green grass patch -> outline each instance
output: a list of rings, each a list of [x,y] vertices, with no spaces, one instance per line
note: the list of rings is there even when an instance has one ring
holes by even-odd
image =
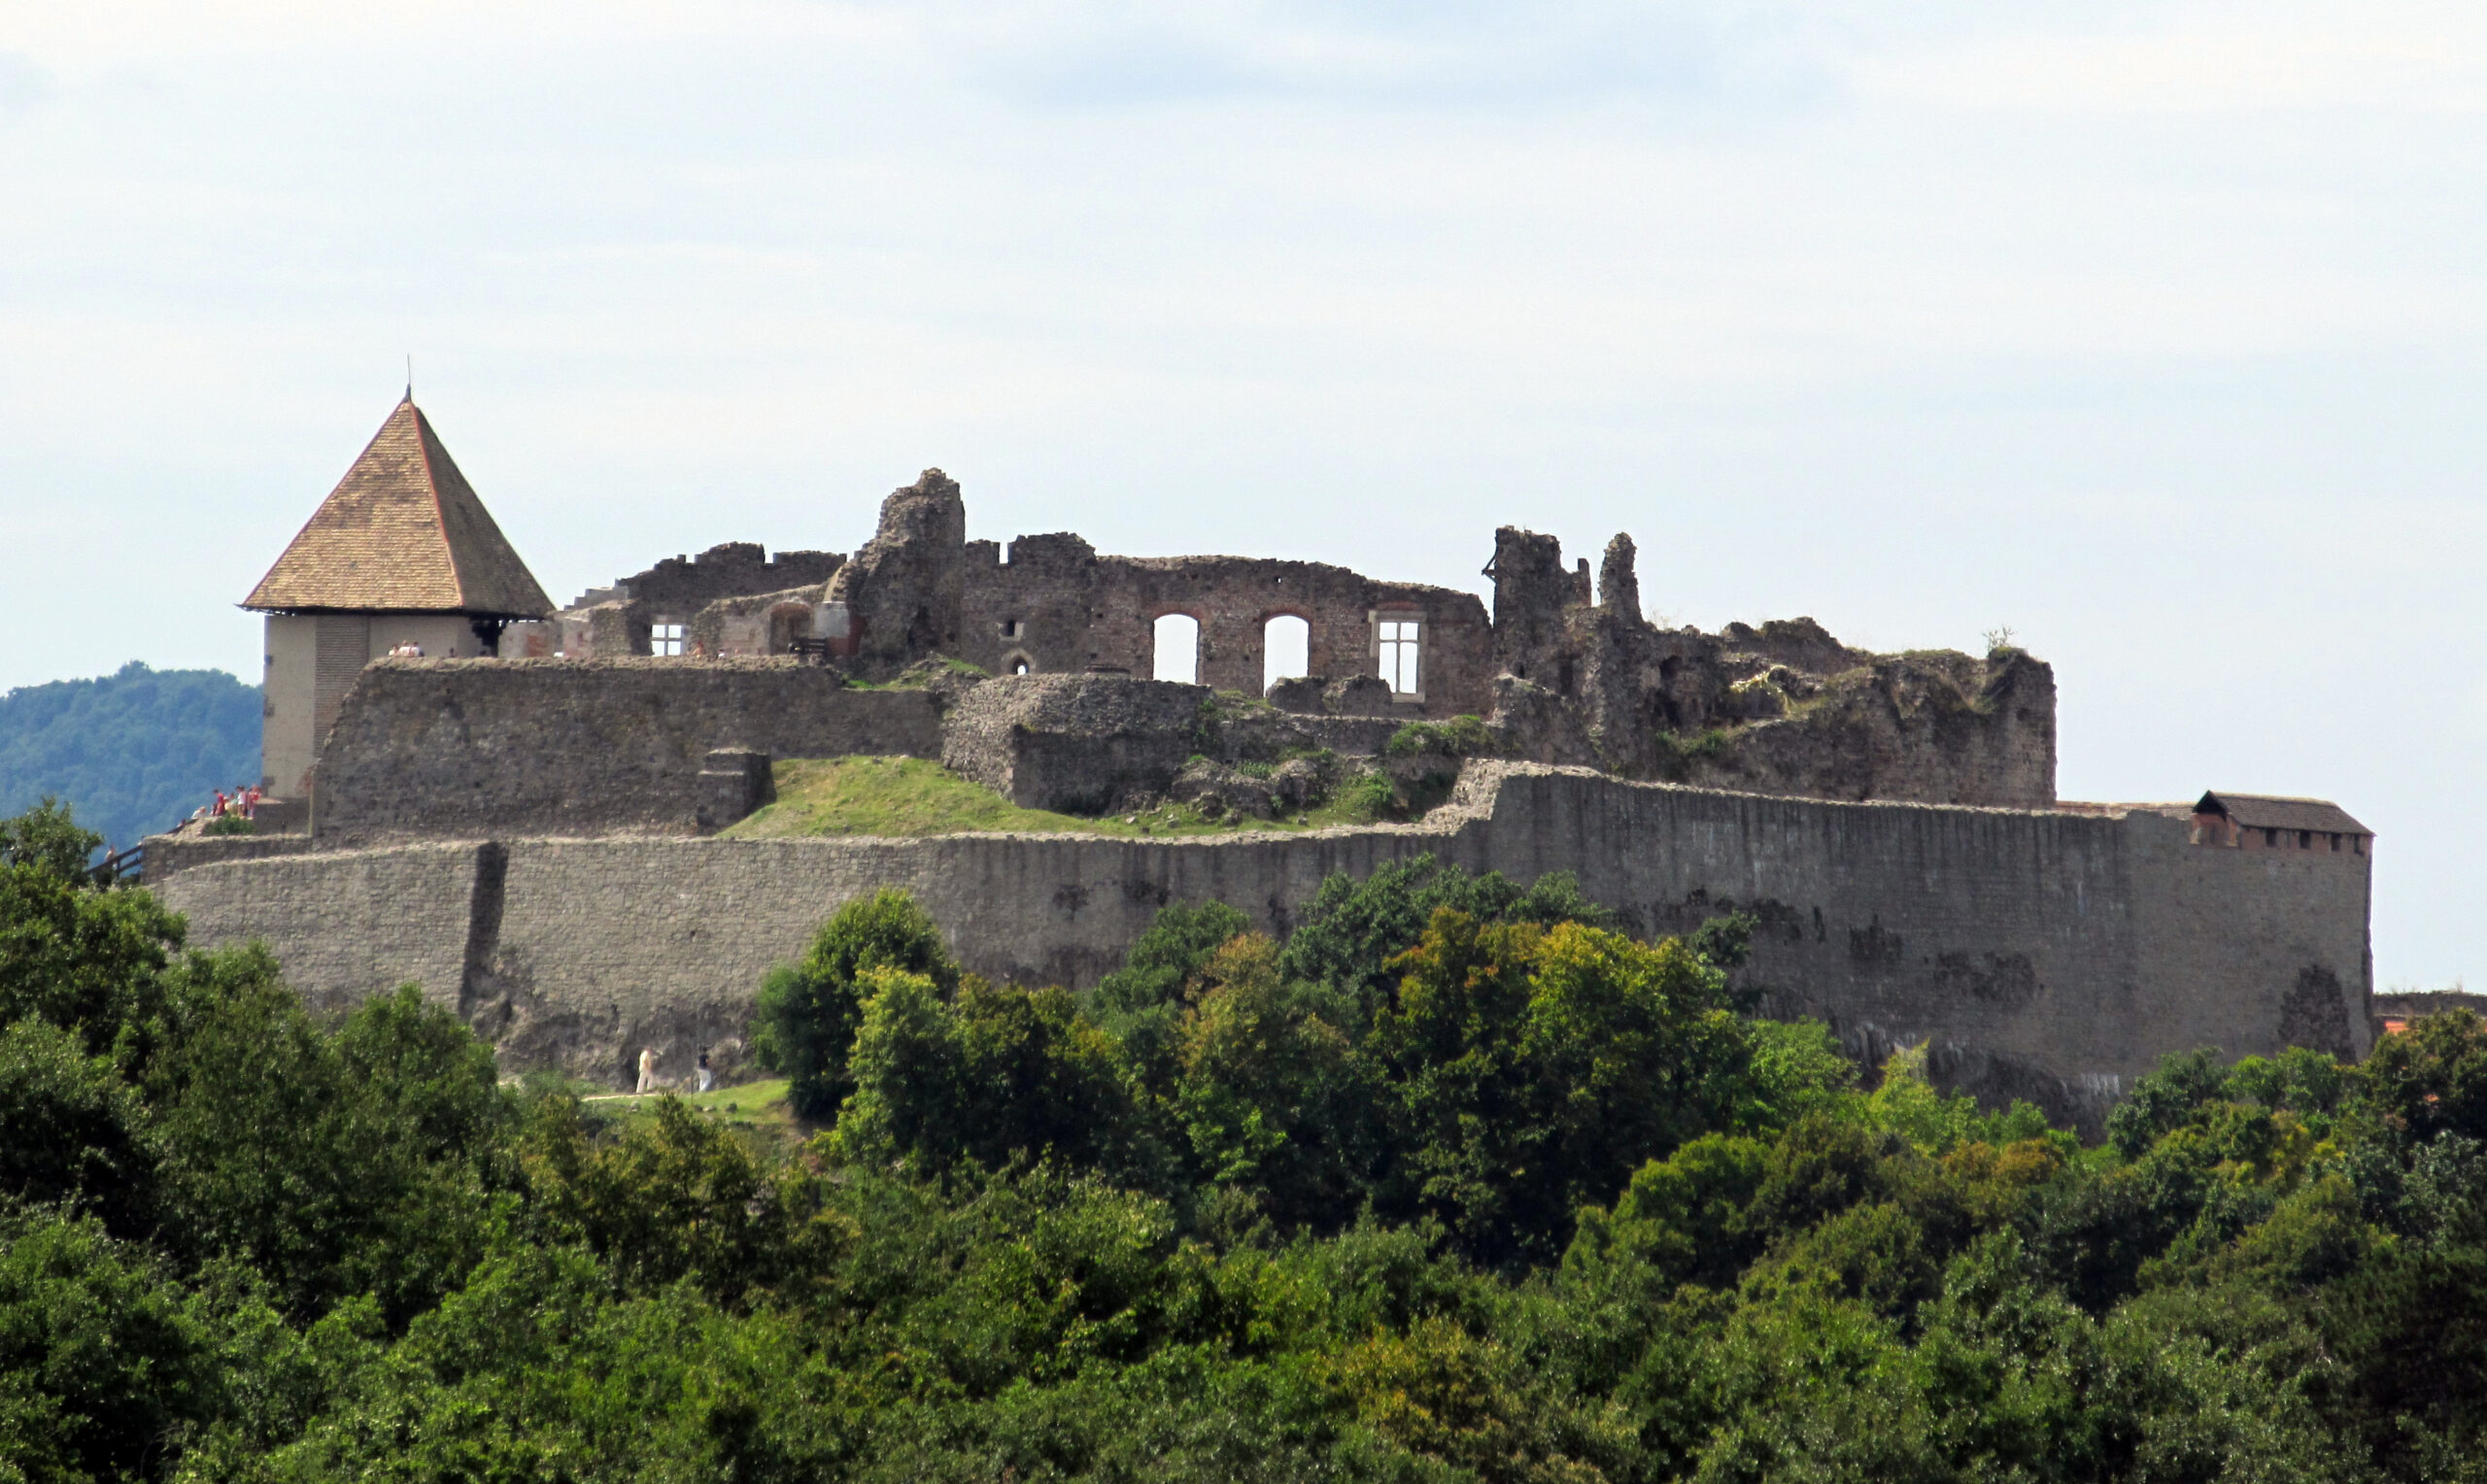
[[[1209,822],[1187,805],[1169,805],[1141,814],[1090,818],[1023,808],[927,759],[852,757],[829,759],[786,759],[773,764],[777,800],[721,832],[722,838],[752,839],[870,835],[903,838],[965,832],[1073,832],[1128,838],[1220,835],[1250,828],[1292,830],[1371,822],[1352,801],[1343,799],[1300,815],[1274,820]]]
[[[671,1091],[640,1096],[630,1094],[596,1094],[582,1099],[591,1114],[625,1125],[640,1119],[653,1119],[660,1100],[669,1095],[705,1117],[774,1138],[796,1143],[815,1130],[794,1115],[788,1100],[789,1079],[778,1078],[717,1088],[706,1094]]]

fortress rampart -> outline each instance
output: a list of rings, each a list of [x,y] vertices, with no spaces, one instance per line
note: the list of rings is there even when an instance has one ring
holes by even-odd
[[[676,1071],[698,1047],[741,1036],[764,971],[793,957],[839,903],[882,886],[903,886],[926,904],[969,967],[994,978],[1084,986],[1111,967],[1166,901],[1220,899],[1282,930],[1329,872],[1364,873],[1421,852],[1522,880],[1566,869],[1638,933],[1680,931],[1730,907],[1755,912],[1761,925],[1744,982],[1763,990],[1766,1012],[1821,1016],[1860,1055],[1930,1040],[1952,1082],[1990,1094],[2027,1096],[2083,1122],[2165,1050],[2198,1045],[2265,1055],[2294,1043],[2360,1057],[2368,1049],[2368,857],[2200,847],[2186,820],[2149,811],[2087,814],[1782,798],[1620,781],[1581,768],[1477,763],[1453,802],[1416,826],[1160,842],[1073,835],[744,841],[530,837],[307,854],[192,866],[156,886],[201,944],[265,938],[306,996],[337,1005],[413,979],[500,1045],[504,1066],[556,1065],[609,1081],[648,1044]]]
[[[1948,1084],[2032,1098],[2089,1127],[2122,1085],[2166,1052],[2214,1045],[2235,1056],[2300,1045],[2362,1057],[2372,1040],[2368,938],[2371,831],[2330,802],[2211,792],[2191,805],[2060,805],[2053,669],[2017,647],[1870,655],[1803,617],[1708,633],[1651,621],[1628,534],[1568,565],[1557,537],[1506,525],[1493,533],[1491,611],[1476,594],[1294,560],[1104,556],[1072,532],[970,541],[961,487],[938,468],[891,492],[854,556],[732,543],[658,564],[556,613],[411,401],[403,402],[245,603],[268,614],[270,788],[264,836],[162,836],[148,846],[148,879],[209,944],[263,937],[312,1000],[337,1006],[412,979],[496,1042],[509,1068],[550,1064],[618,1081],[645,1045],[678,1073],[698,1046],[737,1047],[763,976],[857,894],[899,885],[925,902],[969,966],[993,978],[1084,986],[1109,969],[1167,901],[1222,899],[1283,931],[1324,879],[1425,853],[1522,880],[1566,870],[1640,936],[1681,931],[1732,908],[1760,924],[1747,981],[1768,1014],[1821,1016],[1860,1058],[1924,1041]],[[925,758],[1024,808],[1235,826],[1284,817],[1297,827],[1157,840],[1092,833],[853,838],[707,838],[774,797],[773,762],[866,756]],[[1304,829],[1317,810],[1415,823]]]
[[[688,662],[626,657],[593,661],[383,659],[364,670],[338,718],[315,773],[313,828],[324,846],[414,838],[698,831],[698,783],[707,752],[733,747],[784,758],[866,754],[938,758],[943,743],[936,698],[921,690],[854,690],[835,672],[781,658],[747,658]]]

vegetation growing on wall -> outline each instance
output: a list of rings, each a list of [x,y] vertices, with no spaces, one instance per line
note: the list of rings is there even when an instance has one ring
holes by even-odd
[[[92,838],[47,815],[0,825],[0,1477],[43,1480],[1198,1479],[1548,1480],[2451,1480],[2474,1478],[2487,1407],[2487,1030],[2464,1012],[2425,1020],[2356,1067],[2305,1051],[2238,1064],[2178,1057],[2137,1089],[2088,1151],[2022,1106],[1994,1113],[1939,1094],[1905,1055],[1864,1092],[1819,1027],[1752,1021],[1727,1007],[1736,925],[1686,941],[1631,942],[1560,879],[1517,885],[1416,862],[1325,887],[1283,942],[1218,903],[1169,906],[1116,974],[1085,995],[956,976],[900,897],[840,912],[799,971],[825,1025],[852,1025],[826,1132],[802,1142],[662,1098],[650,1115],[610,1120],[559,1086],[498,1083],[487,1047],[410,989],[330,1024],[310,1018],[261,952],[192,953],[153,899],[79,874]],[[838,1035],[819,1036],[805,1062],[828,1086]]]

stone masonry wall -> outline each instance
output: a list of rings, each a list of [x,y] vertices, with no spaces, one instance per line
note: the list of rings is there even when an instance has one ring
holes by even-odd
[[[993,673],[1009,674],[1014,659],[1025,658],[1035,672],[1079,672],[1095,666],[1119,668],[1145,679],[1154,673],[1156,620],[1170,614],[1189,615],[1198,623],[1197,679],[1203,686],[1257,697],[1264,692],[1267,624],[1282,615],[1307,621],[1308,674],[1337,679],[1376,673],[1376,616],[1421,623],[1419,691],[1395,703],[1410,718],[1484,713],[1495,670],[1492,633],[1482,604],[1475,595],[1426,585],[1386,582],[1322,563],[1222,556],[1145,558],[1100,556],[1075,534],[1021,537],[1010,545],[1006,562],[994,543],[971,543],[958,655]]]
[[[690,624],[706,606],[723,599],[826,586],[846,559],[839,553],[813,551],[781,551],[771,557],[759,543],[729,541],[691,556],[678,556],[659,561],[653,567],[580,596],[550,624],[552,645],[576,659],[650,654],[651,624],[660,622]],[[528,658],[540,652],[527,647],[505,647],[502,653],[512,658]],[[711,644],[707,654],[723,652]]]
[[[1820,1015],[1863,1055],[1926,1040],[1956,1084],[2041,1099],[2060,1115],[2095,1121],[2104,1100],[2167,1051],[2213,1044],[2234,1057],[2298,1044],[2368,1049],[2366,859],[2266,855],[2189,846],[2184,823],[2146,813],[2122,817],[1766,797],[1617,781],[1581,770],[1481,764],[1450,806],[1419,826],[1192,841],[979,835],[899,841],[510,840],[496,913],[472,908],[493,860],[470,853],[471,872],[372,887],[376,872],[441,859],[419,851],[352,853],[199,866],[159,888],[202,943],[265,936],[302,988],[324,1000],[351,999],[414,976],[501,1042],[508,1065],[556,1064],[617,1081],[646,1044],[677,1074],[698,1047],[740,1036],[762,973],[791,958],[839,903],[886,884],[914,892],[972,969],[997,978],[1086,985],[1112,966],[1164,902],[1217,898],[1282,931],[1328,872],[1358,874],[1422,851],[1523,880],[1566,869],[1639,934],[1681,931],[1734,906],[1761,918],[1748,983],[1762,988],[1771,1013]]]
[[[317,1010],[339,1011],[408,982],[418,983],[432,1002],[460,1010],[460,991],[476,977],[467,956],[501,902],[501,847],[470,841],[236,860],[187,869],[149,888],[177,910],[193,912],[189,946],[205,947],[256,938],[264,941],[278,954],[287,981]]]
[[[847,690],[838,673],[776,658],[640,658],[594,660],[379,660],[365,670],[342,708],[315,777],[313,829],[324,846],[414,837],[695,831],[698,774],[707,752],[736,747],[788,759],[868,754],[939,757],[938,707],[925,691]]]

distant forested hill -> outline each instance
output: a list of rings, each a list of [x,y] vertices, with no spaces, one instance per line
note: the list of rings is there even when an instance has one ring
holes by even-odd
[[[71,805],[79,822],[121,847],[165,827],[208,798],[214,789],[259,779],[260,690],[219,670],[155,671],[133,660],[111,677],[29,686],[0,693],[0,818],[23,811],[49,793]]]

